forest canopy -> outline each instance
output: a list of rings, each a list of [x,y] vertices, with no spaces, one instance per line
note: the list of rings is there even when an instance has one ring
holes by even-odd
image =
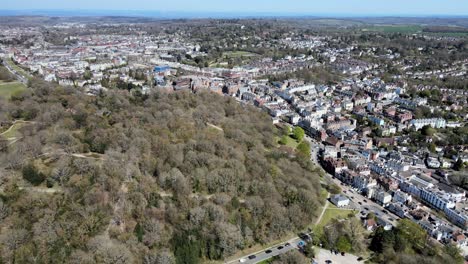
[[[135,91],[109,90],[97,96],[87,96],[78,88],[62,87],[35,79],[27,91],[10,99],[0,101],[0,117],[5,124],[12,124],[16,120],[22,120],[14,138],[2,139],[0,154],[0,238],[1,262],[33,263],[197,263],[202,260],[222,259],[257,243],[266,243],[309,225],[317,215],[321,204],[319,179],[321,171],[304,156],[287,153],[279,149],[275,139],[282,136],[265,113],[253,107],[240,105],[234,99],[205,92],[194,94],[188,92],[143,94]]]

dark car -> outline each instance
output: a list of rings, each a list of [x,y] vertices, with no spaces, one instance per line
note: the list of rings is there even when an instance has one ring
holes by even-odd
[[[256,257],[256,255],[251,255],[247,257],[250,259],[255,259]]]
[[[365,210],[369,210],[369,208],[368,207],[364,207]]]
[[[289,247],[291,244],[290,243],[286,243],[285,246],[285,247]]]
[[[326,260],[325,263],[330,264],[333,262],[330,260]]]
[[[362,205],[362,202],[358,202],[359,205]]]
[[[278,246],[277,249],[280,250],[284,248],[283,246]]]
[[[383,209],[383,213],[388,214],[388,211],[384,210]]]
[[[341,255],[344,256],[345,256],[345,252],[341,252]]]
[[[362,261],[363,259],[363,257],[359,257],[358,256],[357,261]]]
[[[269,254],[273,251],[269,249],[264,252],[267,254]]]
[[[366,204],[368,201],[364,199],[365,200],[363,200]]]

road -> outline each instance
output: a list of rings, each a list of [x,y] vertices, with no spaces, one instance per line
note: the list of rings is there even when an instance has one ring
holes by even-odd
[[[376,216],[383,219],[394,226],[396,226],[399,217],[390,212],[380,205],[365,197],[360,194],[350,186],[348,186],[342,183],[338,179],[334,178],[331,180],[336,184],[340,185],[342,190],[343,194],[350,198],[351,201],[349,206],[346,207],[350,209],[355,209],[359,211],[360,216],[362,217],[366,216],[369,212],[373,212]]]
[[[360,194],[350,186],[346,185],[339,180],[335,178],[330,174],[326,173],[325,179],[327,183],[334,183],[340,186],[343,192],[343,194],[349,197],[351,201],[350,205],[346,208],[358,210],[361,217],[366,216],[369,212],[373,212],[380,218],[381,218],[395,226],[399,217],[386,210],[380,205],[365,197]],[[311,160],[317,164],[318,164],[318,154],[319,150],[324,148],[323,144],[316,141],[308,136],[304,137],[311,145]]]
[[[4,60],[3,63],[4,66],[22,83],[26,85],[27,85],[28,81],[26,77],[24,76],[23,76],[15,70]]]
[[[237,263],[254,264],[285,253],[291,250],[293,250],[297,249],[297,245],[302,240],[298,237],[297,237],[290,240],[275,245],[269,248],[266,248],[260,251],[250,254],[238,259],[230,261],[231,262],[225,262],[228,264]],[[249,260],[249,256],[255,256],[255,258]],[[291,244],[289,246],[285,246],[286,242]],[[266,253],[267,250],[271,250],[271,253]],[[281,246],[283,248],[278,248]]]

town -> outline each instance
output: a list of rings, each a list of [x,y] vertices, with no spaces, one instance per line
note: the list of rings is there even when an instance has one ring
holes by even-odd
[[[401,219],[410,219],[422,227],[431,238],[443,244],[455,243],[468,256],[468,202],[466,196],[466,184],[468,156],[467,68],[468,64],[466,37],[418,33],[390,37],[406,43],[400,50],[390,40],[382,41],[380,46],[373,44],[375,39],[389,37],[384,34],[376,33],[367,40],[321,31],[311,32],[301,29],[281,32],[278,38],[271,38],[271,31],[257,32],[254,24],[268,22],[240,21],[218,21],[217,27],[236,28],[231,40],[213,39],[209,46],[199,35],[199,27],[180,23],[176,32],[162,23],[159,33],[150,33],[151,28],[142,24],[104,24],[98,28],[94,23],[69,22],[51,25],[20,27],[0,24],[0,56],[5,67],[26,87],[32,78],[38,78],[64,86],[83,88],[90,97],[111,89],[120,89],[147,94],[154,92],[173,93],[186,90],[195,93],[207,91],[234,98],[242,105],[252,105],[266,111],[277,128],[298,127],[305,131],[307,141],[311,144],[311,159],[322,167],[330,181],[342,191],[338,194],[333,194],[329,200],[337,207],[355,208],[366,230],[373,231],[380,225],[386,230],[394,228]],[[450,63],[443,60],[431,61],[435,56],[444,52],[450,55]],[[279,141],[287,151],[289,137]],[[258,54],[257,49],[272,49],[271,53]],[[434,46],[426,46],[433,41]]]

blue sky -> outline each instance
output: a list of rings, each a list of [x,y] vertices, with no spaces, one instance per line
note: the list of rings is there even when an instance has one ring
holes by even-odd
[[[71,10],[75,9],[84,10],[134,10],[157,11],[196,12],[257,13],[294,14],[314,15],[327,14],[358,15],[415,15],[419,16],[430,15],[457,15],[468,16],[468,0],[1,0],[0,10]]]

